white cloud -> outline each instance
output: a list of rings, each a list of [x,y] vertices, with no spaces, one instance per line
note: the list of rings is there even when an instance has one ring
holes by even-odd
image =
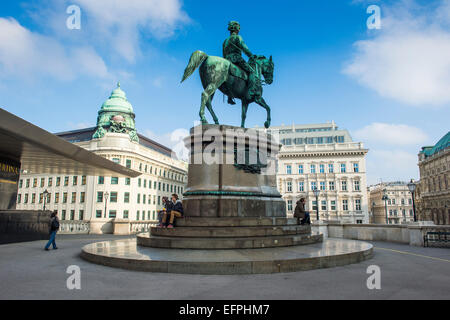
[[[102,78],[108,77],[108,70],[102,58],[91,48],[87,47],[67,48],[57,41],[49,37],[36,33],[32,32],[21,25],[15,20],[11,18],[8,19],[0,18],[0,77],[19,77],[30,80],[39,76],[50,76],[62,80],[72,80],[81,75],[85,75]]]
[[[422,144],[428,140],[428,136],[419,128],[402,124],[398,124],[378,123],[376,122],[355,131],[354,134],[357,139],[369,144],[376,144],[402,146]]]
[[[448,1],[442,1],[442,5],[433,11],[427,10],[410,1],[402,1],[400,5],[394,8],[382,7],[382,29],[373,31],[374,37],[369,40],[355,42],[355,53],[353,58],[343,70],[347,74],[354,78],[361,84],[375,91],[382,96],[394,99],[407,104],[424,106],[445,104],[450,102],[450,32],[448,25],[450,18],[450,5]]]
[[[134,62],[137,56],[140,52],[139,43],[140,33],[149,34],[158,39],[169,37],[173,35],[175,31],[180,25],[189,21],[187,14],[182,9],[182,4],[180,0],[129,0],[125,1],[121,0],[78,0],[77,2],[81,8],[82,14],[86,13],[92,23],[90,33],[95,34],[106,43],[110,46],[124,58],[130,62]]]
[[[366,162],[367,170],[367,179],[369,185],[379,183],[381,178],[384,182],[394,181],[409,181],[411,178],[418,179],[418,165],[417,167],[418,158],[416,154],[401,150],[370,150],[367,156]]]
[[[184,145],[183,139],[189,135],[189,131],[183,128],[179,128],[167,133],[161,134],[157,134],[150,130],[145,130],[144,135],[167,147],[171,148],[176,157],[181,160],[188,161],[189,153],[188,149]]]

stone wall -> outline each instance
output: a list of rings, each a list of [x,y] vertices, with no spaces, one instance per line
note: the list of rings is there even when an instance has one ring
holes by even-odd
[[[51,211],[35,211],[13,210],[0,211],[0,244],[49,239],[49,227]]]
[[[437,226],[429,221],[420,221],[422,222],[412,223],[405,225],[366,224],[346,224],[323,222],[319,225],[313,225],[313,231],[318,231],[331,238],[339,238],[370,241],[385,241],[390,242],[403,243],[415,246],[423,246],[423,239],[425,234],[430,231],[443,231],[450,232],[450,225],[446,226]],[[326,228],[326,232],[324,232],[323,228]]]

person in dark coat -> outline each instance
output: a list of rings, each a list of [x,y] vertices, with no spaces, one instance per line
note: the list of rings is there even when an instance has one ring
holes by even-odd
[[[171,212],[173,205],[172,201],[170,201],[168,197],[164,196],[163,198],[162,196],[163,210],[159,211],[158,213],[159,227],[165,227],[166,225],[162,223],[163,216],[165,212]]]
[[[302,225],[306,224],[310,224],[310,217],[309,212],[305,211],[305,200],[306,199],[302,198],[298,201],[297,201],[294,213],[294,217],[297,218],[297,224],[301,224]]]
[[[49,230],[50,238],[48,242],[45,247],[45,250],[48,251],[51,244],[53,245],[53,248],[54,250],[58,249],[56,245],[56,241],[55,240],[57,231],[59,230],[59,220],[57,216],[57,210],[54,210],[51,215],[50,226]]]
[[[166,223],[167,219],[167,215],[170,214],[170,219],[167,228],[173,228],[174,226],[174,221],[175,217],[179,218],[183,217],[183,212],[184,214],[182,203],[179,199],[177,194],[172,194],[172,201],[173,207],[172,207],[170,212],[164,212],[162,220],[162,224],[164,225]]]

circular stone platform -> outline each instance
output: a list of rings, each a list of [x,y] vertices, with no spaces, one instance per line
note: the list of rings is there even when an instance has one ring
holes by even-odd
[[[82,248],[81,257],[90,262],[108,266],[140,271],[187,274],[262,274],[284,272],[291,272],[339,266],[360,262],[372,257],[373,246],[368,243],[359,241],[339,239],[324,239],[323,242],[308,245],[272,248],[247,249],[209,250],[173,249],[166,249],[137,246],[135,238],[126,240],[106,241],[87,245]]]

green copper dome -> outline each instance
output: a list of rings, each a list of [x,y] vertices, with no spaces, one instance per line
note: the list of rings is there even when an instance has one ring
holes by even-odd
[[[107,131],[108,132],[128,134],[131,140],[132,141],[139,142],[135,127],[135,115],[131,103],[127,100],[125,92],[120,87],[120,83],[118,83],[117,88],[113,90],[110,96],[103,104],[98,113],[97,122],[97,129],[93,136],[94,139],[100,139],[104,137]]]
[[[434,154],[447,148],[450,147],[450,131],[438,141],[434,147],[425,147],[423,151],[423,152],[427,158],[428,157],[434,155]]]
[[[113,90],[109,98],[103,104],[101,108],[100,112],[104,111],[117,112],[133,113],[133,109],[131,103],[127,100],[125,92],[120,88],[120,81],[117,85],[117,88]]]

